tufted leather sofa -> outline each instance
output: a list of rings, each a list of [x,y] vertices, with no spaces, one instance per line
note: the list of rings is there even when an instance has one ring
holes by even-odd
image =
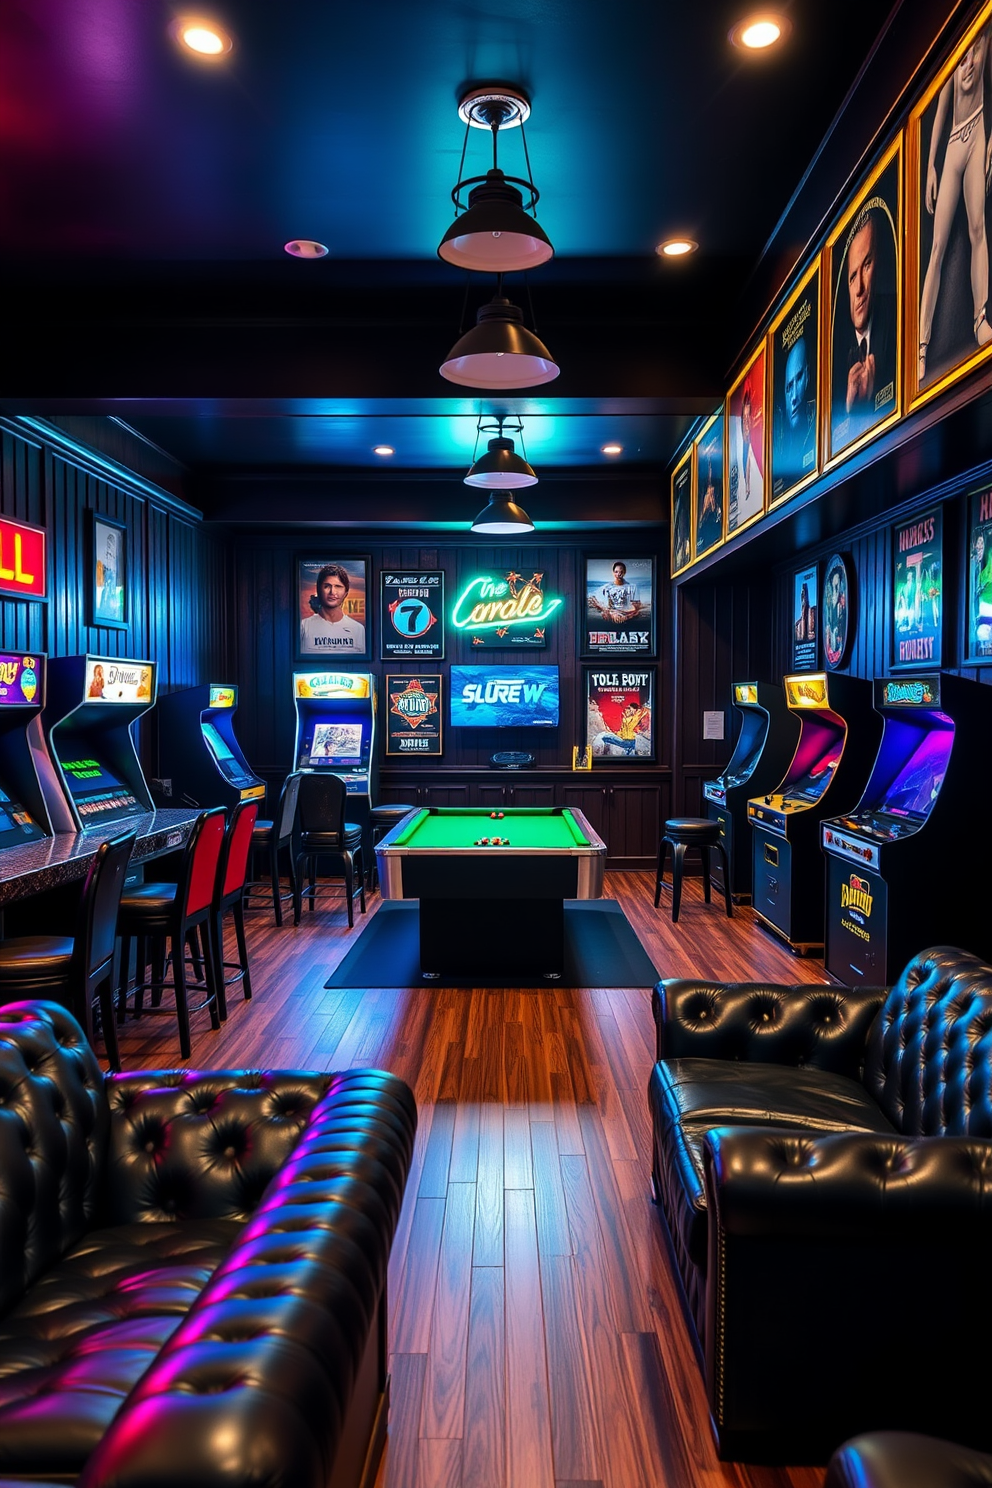
[[[971,1362],[977,1348],[985,1361],[992,1321],[992,968],[954,948],[935,948],[914,957],[891,990],[663,980],[653,993],[658,1057],[648,1088],[653,1130],[653,1182],[695,1330],[721,1457],[746,1460],[823,1461],[844,1439],[867,1429],[917,1429],[987,1448],[992,1447],[989,1367]]]
[[[57,1004],[34,1001],[0,1008],[0,1488],[15,1482],[77,1482],[83,1488],[312,1488],[355,1488],[373,1483],[386,1425],[386,1268],[412,1154],[417,1112],[409,1088],[392,1075],[367,1069],[342,1073],[160,1071],[104,1077],[76,1021]]]
[[[992,1456],[958,1444],[910,1432],[871,1432],[844,1444],[831,1457],[823,1488],[992,1488]]]

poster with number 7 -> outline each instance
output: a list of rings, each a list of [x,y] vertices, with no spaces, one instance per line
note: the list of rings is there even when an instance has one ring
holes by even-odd
[[[439,570],[410,570],[383,570],[381,574],[380,625],[381,660],[440,660],[444,658],[444,572]]]

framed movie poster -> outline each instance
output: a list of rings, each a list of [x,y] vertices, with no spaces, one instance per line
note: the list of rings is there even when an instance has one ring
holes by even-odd
[[[909,407],[922,403],[985,359],[992,344],[989,301],[989,235],[992,228],[992,201],[989,196],[990,160],[992,5],[985,4],[955,49],[947,56],[933,83],[910,114],[907,143],[909,345],[906,358]]]
[[[727,444],[728,482],[726,531],[728,538],[761,517],[765,508],[765,377],[766,367],[765,348],[763,343],[731,388],[727,402]]]
[[[128,625],[127,606],[127,526],[93,511],[90,532],[89,577],[89,624],[123,630]]]
[[[386,756],[437,757],[442,754],[442,678],[439,673],[410,675],[387,674],[385,679],[386,697]]]
[[[992,663],[992,489],[987,488],[970,496],[966,628],[966,658],[970,663],[983,664]]]
[[[773,506],[786,499],[816,477],[818,469],[820,268],[818,261],[804,277],[773,323],[769,337],[771,402],[770,469],[769,505]]]
[[[439,570],[421,571],[382,570],[380,577],[380,652],[382,660],[412,659],[432,661],[444,658],[444,572]]]
[[[724,498],[724,452],[725,420],[723,406],[705,425],[696,440],[696,485],[694,558],[698,559],[720,546],[723,540]]]
[[[826,281],[829,286],[827,406],[825,420],[826,465],[853,451],[893,422],[900,414],[901,320],[901,135],[890,147],[845,212],[828,241],[826,253]]]
[[[893,529],[893,558],[892,581],[893,607],[893,668],[940,667],[942,659],[942,514],[940,508],[935,509]]]
[[[819,665],[818,631],[819,621],[818,594],[818,567],[814,564],[794,574],[793,585],[794,598],[792,628],[793,635],[792,650],[793,671],[816,670]]]
[[[313,557],[299,555],[296,559],[296,585],[298,604],[296,655],[299,660],[319,659],[329,662],[371,659],[370,628],[368,606],[370,560],[366,557]]]
[[[607,761],[611,764],[651,762],[655,757],[654,694],[655,686],[655,669],[619,665],[585,668],[586,744],[591,750],[593,762]]]
[[[822,601],[823,661],[828,670],[837,670],[845,663],[854,628],[854,596],[853,573],[845,556],[835,552],[825,566]]]
[[[619,556],[615,552],[601,556],[585,555],[585,601],[582,617],[582,654],[586,656],[629,655],[653,656],[655,652],[655,562],[653,556]]]
[[[673,472],[671,484],[671,575],[673,578],[688,567],[692,560],[693,498],[693,450],[691,445]]]

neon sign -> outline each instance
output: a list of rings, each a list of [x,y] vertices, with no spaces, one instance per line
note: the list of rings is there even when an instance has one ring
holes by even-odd
[[[521,574],[511,571],[504,576],[478,575],[468,583],[456,601],[451,613],[451,624],[458,630],[470,630],[479,644],[499,642],[508,637],[507,644],[545,644],[545,627],[547,620],[563,605],[562,597],[546,595],[542,589],[543,573],[533,573],[530,579],[524,580]]]

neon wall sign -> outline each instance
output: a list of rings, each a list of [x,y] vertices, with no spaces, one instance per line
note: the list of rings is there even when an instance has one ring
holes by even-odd
[[[502,576],[481,573],[470,580],[456,600],[450,615],[450,623],[456,630],[471,632],[473,645],[519,645],[542,646],[546,644],[546,623],[563,603],[562,597],[548,595],[542,590],[543,573],[535,572],[528,580],[513,570]]]

